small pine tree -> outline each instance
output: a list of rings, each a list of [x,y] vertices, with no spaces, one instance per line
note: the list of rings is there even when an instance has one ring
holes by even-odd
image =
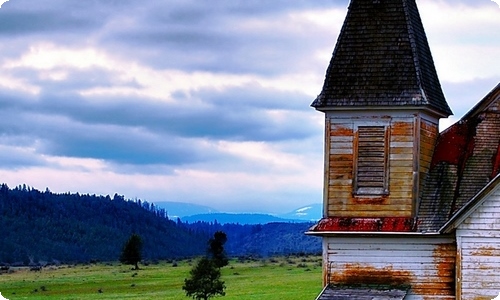
[[[219,268],[215,265],[214,261],[206,257],[202,257],[190,272],[190,278],[186,278],[184,283],[183,290],[185,290],[187,296],[197,300],[207,300],[218,295],[225,296],[225,287],[224,282],[220,280],[221,273]]]
[[[209,240],[208,245],[207,256],[200,259],[190,272],[190,278],[185,279],[184,285],[182,288],[186,291],[186,295],[196,300],[207,300],[218,295],[225,296],[225,288],[224,281],[220,281],[221,274],[220,269],[228,264],[228,259],[224,250],[224,245],[227,241],[227,237],[225,233],[221,231],[217,231],[212,239]]]
[[[139,270],[138,264],[142,259],[142,253],[141,255],[142,247],[142,240],[140,236],[134,233],[130,237],[126,243],[124,244],[120,258],[120,262],[131,265],[135,265],[135,270]]]

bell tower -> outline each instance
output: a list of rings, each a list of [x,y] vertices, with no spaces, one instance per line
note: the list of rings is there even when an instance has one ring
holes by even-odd
[[[322,90],[311,106],[325,114],[324,206],[323,219],[311,230],[319,233],[351,231],[367,232],[380,231],[395,232],[412,231],[415,225],[420,191],[424,177],[429,168],[438,132],[439,119],[452,114],[442,91],[415,0],[351,0],[347,15],[327,70]]]

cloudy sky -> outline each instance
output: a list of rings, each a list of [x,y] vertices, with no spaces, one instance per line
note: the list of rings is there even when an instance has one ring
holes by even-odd
[[[2,4],[0,12],[0,181],[14,187],[23,183],[41,190],[118,195],[150,201],[173,201],[197,203],[232,212],[286,212],[303,205],[322,202],[323,114],[308,107],[321,89],[327,65],[345,16],[348,0],[215,0],[211,1],[177,0],[10,0]],[[457,120],[500,81],[500,7],[491,0],[419,0],[418,4],[444,91],[455,116],[443,123],[443,127]]]

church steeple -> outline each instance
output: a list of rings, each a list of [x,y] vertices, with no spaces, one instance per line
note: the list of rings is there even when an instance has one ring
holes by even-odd
[[[437,116],[446,117],[452,114],[443,94],[437,75],[434,64],[415,0],[352,0],[329,66],[326,73],[323,89],[311,106],[321,111],[360,107],[376,109],[382,107],[406,107],[432,110]]]
[[[322,91],[311,106],[325,113],[325,147],[324,218],[315,229],[319,232],[338,231],[412,231],[416,222],[423,183],[428,171],[438,135],[439,118],[450,116],[451,111],[443,95],[415,0],[351,0],[348,13],[336,45],[326,76]]]

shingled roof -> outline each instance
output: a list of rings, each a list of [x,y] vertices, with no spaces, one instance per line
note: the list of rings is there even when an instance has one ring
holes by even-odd
[[[379,299],[390,300],[403,300],[407,294],[409,287],[374,286],[364,285],[343,285],[329,284],[324,289],[320,295],[315,300],[344,300],[348,299],[367,300]]]
[[[441,133],[438,139],[430,169],[426,179],[418,214],[418,231],[431,232],[438,232],[442,226],[473,201],[477,201],[481,191],[494,180],[498,180],[498,175],[500,171],[500,83],[492,91],[459,121]]]
[[[311,105],[319,111],[344,107],[408,106],[415,107],[425,107],[431,109],[444,116],[448,116],[452,113],[445,99],[439,82],[430,50],[415,0],[351,0],[348,13],[341,31],[329,66],[327,70],[323,88],[321,93]]]

